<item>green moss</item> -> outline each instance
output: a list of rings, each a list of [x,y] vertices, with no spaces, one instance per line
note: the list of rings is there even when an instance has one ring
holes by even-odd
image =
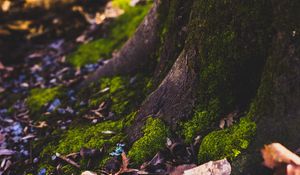
[[[135,111],[131,113],[125,117],[124,121],[125,123],[124,124],[125,129],[126,128],[130,127],[134,120],[136,116],[137,112],[138,111]]]
[[[43,89],[36,88],[31,90],[28,98],[27,99],[27,104],[30,109],[33,113],[38,111],[46,104],[50,102],[61,95],[63,91],[63,90],[60,85],[58,87]]]
[[[114,145],[124,138],[124,135],[120,134],[121,130],[122,130],[123,126],[121,121],[108,121],[92,126],[88,126],[78,127],[68,130],[64,137],[60,140],[58,145],[56,151],[57,152],[64,154],[66,154],[79,151],[82,147],[93,148],[100,148],[105,144],[113,146]],[[117,133],[119,134],[113,135],[113,136],[102,133],[104,131],[112,131]]]
[[[89,99],[89,103],[87,109],[80,111],[83,113],[87,110],[98,107],[98,105],[104,101],[111,101],[110,111],[114,112],[118,116],[122,116],[126,115],[131,112],[133,108],[140,104],[144,98],[146,93],[148,92],[147,83],[150,81],[149,78],[144,75],[138,75],[134,77],[135,81],[133,82],[129,82],[133,79],[127,76],[122,77],[118,76],[110,78],[103,78],[97,83],[93,84],[87,88],[82,90],[79,94],[79,101]],[[109,87],[109,90],[105,92],[100,91],[105,89]],[[79,108],[79,103],[78,106]]]
[[[152,157],[156,153],[164,147],[166,140],[167,135],[168,137],[168,129],[165,125],[160,119],[149,117],[146,122],[146,124],[143,130],[144,134],[141,138],[134,143],[131,149],[128,154],[128,155],[135,164],[140,164],[144,161]]]
[[[47,168],[51,173],[55,168],[52,164],[50,157],[56,153],[59,153],[63,155],[66,155],[70,153],[79,152],[81,148],[86,147],[86,148],[99,149],[105,147],[105,152],[103,156],[93,162],[100,161],[94,165],[89,169],[95,169],[100,168],[103,164],[109,157],[109,152],[113,151],[115,145],[120,142],[124,141],[126,136],[122,132],[124,128],[123,125],[123,120],[118,121],[106,121],[92,126],[89,124],[85,124],[83,125],[77,124],[76,127],[69,129],[66,133],[62,133],[60,137],[55,140],[52,140],[48,145],[44,147],[40,154],[41,160],[40,168]],[[80,171],[85,169],[88,163],[88,161],[82,158],[79,163],[82,168],[78,169],[68,165],[63,165],[62,169],[65,174],[73,174],[71,173],[79,174]],[[104,131],[112,131],[116,134],[105,134]]]
[[[192,119],[184,123],[183,124],[183,135],[185,139],[186,142],[191,143],[197,134],[202,133],[200,132],[206,131],[211,123],[212,119],[206,110],[202,112],[195,112],[195,113]]]
[[[73,65],[79,67],[89,63],[93,63],[97,62],[101,58],[109,58],[114,50],[120,48],[125,41],[132,35],[147,13],[151,5],[150,3],[144,6],[137,6],[133,7],[129,6],[130,0],[113,0],[113,5],[117,6],[123,9],[126,12],[110,24],[108,31],[110,31],[107,38],[102,38],[80,46],[78,48],[75,52],[71,54],[67,57],[67,61]]]
[[[270,46],[272,29],[271,28],[272,18],[267,10],[269,5],[267,1],[262,1],[256,0],[255,3],[223,0],[200,0],[194,2],[193,11],[189,28],[190,34],[187,40],[188,47],[196,47],[199,54],[199,75],[200,79],[199,90],[199,101],[201,110],[205,110],[214,115],[219,117],[238,108],[245,108],[255,96],[260,80],[262,68],[268,55],[268,47]]]
[[[229,128],[222,130],[212,132],[205,137],[202,142],[200,146],[198,157],[199,162],[204,162],[212,160],[216,160],[221,159],[226,157],[230,160],[232,160],[241,153],[241,151],[246,149],[255,133],[256,129],[256,124],[247,117],[241,119],[239,123]]]

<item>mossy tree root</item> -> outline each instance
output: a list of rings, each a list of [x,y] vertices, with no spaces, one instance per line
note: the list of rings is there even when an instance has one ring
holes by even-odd
[[[196,61],[196,54],[195,50],[190,49],[186,51],[184,49],[175,62],[168,74],[157,88],[157,89],[150,94],[146,99],[142,105],[133,124],[129,131],[129,141],[132,142],[141,137],[142,132],[140,132],[146,120],[149,116],[158,117],[162,119],[174,132],[178,126],[178,121],[185,119],[190,115],[193,109],[195,101],[195,89],[197,84]]]
[[[162,5],[160,1],[156,0],[153,5],[153,6],[141,24],[140,24],[135,33],[124,45],[118,52],[114,54],[112,58],[107,61],[85,80],[78,86],[81,87],[97,80],[101,77],[110,77],[118,75],[134,74],[140,70],[146,69],[152,61],[154,61],[151,57],[156,51],[159,44],[160,39],[159,34],[160,25],[163,23],[159,21],[158,12]]]

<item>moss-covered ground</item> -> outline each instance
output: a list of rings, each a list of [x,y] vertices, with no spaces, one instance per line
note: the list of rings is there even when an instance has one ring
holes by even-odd
[[[38,112],[42,107],[46,105],[50,102],[56,98],[59,98],[64,92],[63,88],[60,86],[57,87],[41,89],[43,88],[40,88],[32,89],[27,99],[27,104],[30,109],[32,113]]]
[[[229,128],[222,130],[212,132],[205,136],[201,144],[199,149],[198,158],[199,162],[206,162],[212,160],[218,160],[223,158],[227,158],[230,160],[232,160],[238,156],[241,152],[247,148],[251,140],[255,133],[256,128],[256,124],[247,117],[241,119],[239,123]]]
[[[116,19],[109,25],[108,30],[109,31],[107,36],[90,42],[79,46],[76,51],[72,53],[67,57],[67,61],[73,65],[79,67],[89,63],[95,63],[101,59],[105,59],[110,58],[114,50],[119,49],[135,31],[136,29],[147,13],[151,6],[151,3],[148,3],[147,5],[131,7],[129,4],[130,0],[113,0],[112,4],[117,7],[122,9],[126,12]]]
[[[103,78],[97,82],[79,91],[77,95],[78,101],[75,105],[79,112],[73,120],[67,131],[62,131],[54,127],[50,138],[38,141],[33,145],[41,150],[40,156],[43,161],[39,164],[39,168],[46,168],[50,172],[56,168],[51,165],[50,157],[58,153],[64,155],[79,151],[83,147],[95,149],[99,149],[105,147],[105,152],[102,157],[99,158],[98,163],[89,169],[99,169],[104,162],[110,158],[109,153],[112,152],[116,144],[122,142],[126,141],[125,128],[130,126],[136,114],[135,110],[145,97],[148,92],[148,86],[150,79],[145,75],[139,75],[134,77],[121,77]],[[97,124],[94,124],[81,117],[93,109],[97,108],[103,102],[109,102],[110,104],[107,110],[114,114],[114,120],[109,120],[101,122]],[[66,164],[62,166],[66,174],[74,172],[78,174],[81,170]],[[47,117],[52,120],[55,118],[62,120],[63,116],[57,117],[58,113],[54,113],[50,116]],[[87,166],[88,161],[81,160],[82,170]],[[82,107],[79,103],[82,101],[87,101],[86,105]],[[112,134],[106,134],[107,131],[112,132]],[[43,149],[38,148],[43,145]]]
[[[169,130],[167,127],[160,119],[156,118],[149,117],[146,122],[146,124],[143,130],[144,134],[141,138],[134,143],[128,154],[128,155],[133,162],[137,165],[139,165],[145,161],[150,159],[159,151],[164,148],[166,141],[167,137],[169,134]]]

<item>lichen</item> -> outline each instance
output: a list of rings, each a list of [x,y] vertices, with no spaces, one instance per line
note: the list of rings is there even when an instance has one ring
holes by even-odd
[[[63,94],[63,89],[61,86],[57,86],[57,87],[43,89],[37,88],[31,90],[28,98],[27,99],[27,104],[32,113],[38,112],[42,107],[56,98]]]
[[[212,132],[205,136],[200,146],[198,157],[198,161],[201,163],[212,160],[216,160],[224,158],[229,158],[227,159],[232,160],[240,154],[242,150],[245,150],[248,146],[251,140],[255,133],[256,129],[256,124],[252,120],[246,117],[240,119],[240,122],[229,128],[222,130]]]
[[[129,4],[130,0],[113,0],[113,5],[117,6],[123,9],[125,13],[119,17],[109,25],[108,29],[109,33],[107,37],[98,39],[93,41],[86,44],[80,45],[76,51],[67,57],[67,61],[76,67],[79,67],[89,63],[94,63],[103,58],[109,58],[114,50],[119,49],[126,40],[134,33],[136,29],[147,13],[151,5],[149,2],[147,5],[131,7]]]
[[[146,124],[143,130],[144,134],[143,137],[142,137],[135,142],[134,143],[128,154],[128,155],[132,161],[136,164],[140,164],[144,161],[148,159],[164,147],[166,140],[169,131],[167,127],[160,119],[156,118],[149,117],[146,122]]]

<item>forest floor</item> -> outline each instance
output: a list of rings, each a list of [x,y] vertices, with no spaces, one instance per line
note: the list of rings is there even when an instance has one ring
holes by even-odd
[[[148,162],[138,158],[134,163],[124,154],[129,152],[123,129],[131,123],[136,114],[136,110],[150,92],[152,84],[150,77],[146,71],[134,76],[119,76],[101,79],[99,84],[95,83],[80,89],[76,86],[90,74],[100,67],[108,59],[132,36],[135,30],[150,8],[152,3],[141,0],[135,0],[89,1],[85,3],[70,0],[63,4],[49,4],[44,7],[16,2],[7,4],[0,1],[0,59],[0,174],[36,174],[40,175],[53,174],[79,174],[86,170],[94,171],[85,174],[124,174],[128,173],[137,174],[169,174],[178,175],[191,168],[190,174],[197,174],[201,171],[206,172],[208,168],[213,167],[221,174],[230,174],[231,170],[229,162],[225,159],[213,162],[201,170],[197,169],[197,150],[199,146],[200,135],[188,145],[181,139],[165,139],[166,129],[161,121],[154,119],[148,120],[143,133],[153,142],[163,142],[163,149],[159,152],[147,144],[140,146],[137,152],[148,156]],[[164,137],[150,131],[152,130],[161,132]],[[233,124],[233,116],[225,122]],[[224,129],[225,120],[220,128]]]
[[[79,65],[75,65],[86,58],[81,58],[68,60],[69,55],[75,51],[80,49],[79,46],[96,40],[102,42],[106,39],[110,43],[112,25],[119,26],[118,22],[114,18],[118,17],[124,13],[124,8],[130,9],[134,9],[135,3],[130,7],[122,4],[122,1],[114,1],[116,5],[102,1],[83,4],[76,2],[64,4],[60,6],[47,9],[43,7],[34,7],[26,9],[26,4],[17,4],[17,0],[8,13],[1,12],[0,41],[0,149],[1,162],[0,174],[13,174],[20,173],[27,174],[31,173],[36,174],[45,174],[49,171],[45,168],[40,166],[41,160],[39,156],[41,150],[35,149],[34,143],[50,135],[55,130],[66,131],[74,118],[78,111],[75,107],[77,101],[73,84],[80,81],[85,76],[92,72],[100,66],[103,61],[97,61],[101,56],[97,51],[97,47],[92,48],[98,55],[91,60],[83,61]],[[118,40],[106,52],[108,56],[123,43],[126,38],[121,38],[122,41]],[[81,119],[88,123],[95,124],[99,122],[98,117],[91,119]],[[50,116],[55,111],[55,116],[60,115],[60,119],[48,120],[46,116]],[[148,11],[146,5],[137,5],[139,9],[146,9],[142,11]],[[59,97],[58,93],[64,93],[64,101]],[[81,106],[86,106],[86,101],[80,101]],[[131,34],[137,26],[131,26]],[[50,141],[43,142],[45,147]],[[142,19],[144,14],[139,14],[141,19]],[[123,37],[129,37],[125,30],[126,33]],[[2,10],[4,11],[4,6],[2,3]],[[129,17],[123,14],[123,18]],[[37,115],[45,116],[39,118]],[[64,86],[64,90],[60,89]]]

